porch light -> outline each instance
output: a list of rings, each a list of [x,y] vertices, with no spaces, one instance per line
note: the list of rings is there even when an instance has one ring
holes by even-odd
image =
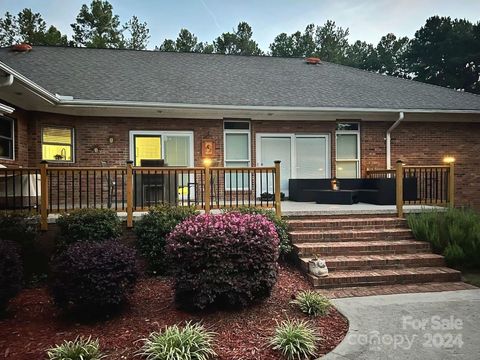
[[[210,167],[212,164],[212,159],[210,158],[204,158],[203,161],[204,166],[206,167]]]
[[[444,157],[443,160],[444,163],[449,164],[454,163],[456,159],[454,159],[456,158],[452,156],[448,156],[448,155]]]

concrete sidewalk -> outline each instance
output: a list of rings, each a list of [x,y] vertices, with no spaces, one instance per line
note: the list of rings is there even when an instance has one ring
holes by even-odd
[[[410,359],[427,360],[431,359],[440,360],[446,359],[476,360],[480,359],[480,289],[445,292],[392,295],[337,299],[333,301],[338,310],[346,316],[350,323],[349,333],[340,345],[321,359],[328,360],[364,359],[373,360],[399,359],[406,360]]]

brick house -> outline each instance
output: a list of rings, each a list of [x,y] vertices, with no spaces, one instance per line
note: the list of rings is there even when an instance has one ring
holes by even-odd
[[[294,178],[355,178],[365,176],[367,169],[388,169],[400,158],[407,164],[439,164],[446,155],[456,158],[456,204],[480,207],[480,96],[329,63],[310,64],[299,58],[255,57],[101,49],[46,47],[38,46],[27,52],[12,51],[9,47],[0,50],[0,164],[7,167],[34,167],[44,159],[57,166],[119,166],[131,159],[137,166],[144,160],[161,158],[170,166],[201,167],[206,146],[214,146],[210,154],[215,164],[228,167],[270,166],[277,159],[282,161],[281,189],[288,195],[288,180]]]

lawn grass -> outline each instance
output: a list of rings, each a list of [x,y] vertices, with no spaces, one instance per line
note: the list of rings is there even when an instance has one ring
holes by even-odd
[[[463,271],[462,274],[463,281],[470,284],[475,286],[480,287],[480,271],[476,270],[466,270],[468,271]]]

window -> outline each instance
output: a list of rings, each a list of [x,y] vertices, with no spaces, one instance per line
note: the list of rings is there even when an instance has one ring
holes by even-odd
[[[224,145],[225,167],[250,167],[250,123],[247,121],[224,121]],[[238,189],[249,189],[249,177],[247,173],[243,174],[234,174],[231,176],[227,173],[225,180],[226,188]]]
[[[55,161],[72,162],[74,161],[73,146],[73,128],[59,127],[44,127],[42,130],[42,159],[44,160]]]
[[[359,141],[360,135],[358,123],[337,123],[336,140],[336,178],[356,178],[359,176],[360,164],[360,152]]]
[[[0,116],[0,158],[7,159],[14,159],[14,127],[13,120],[4,116]]]
[[[193,132],[147,131],[132,131],[130,134],[130,154],[135,166],[141,166],[141,160],[156,160],[163,159],[166,166],[188,167],[193,165]]]

